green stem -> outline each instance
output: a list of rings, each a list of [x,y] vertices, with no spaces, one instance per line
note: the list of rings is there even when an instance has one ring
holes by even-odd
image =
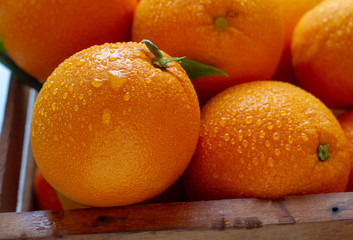
[[[187,58],[185,57],[180,57],[170,58],[165,60],[164,57],[164,56],[160,51],[157,46],[152,43],[151,41],[147,40],[142,40],[142,44],[143,42],[149,50],[153,53],[155,57],[152,60],[152,62],[155,66],[161,68],[159,69],[164,69],[168,68],[167,62],[168,63],[174,61],[179,62]]]
[[[318,150],[317,148],[317,153],[318,159],[321,161],[325,161],[328,157],[329,159],[330,155],[328,149],[329,145],[327,144],[323,145],[319,145]]]
[[[25,72],[14,63],[11,58],[6,55],[5,53],[1,52],[0,53],[0,63],[1,63],[12,71],[13,74],[17,77],[18,81],[35,89],[38,91],[40,91],[40,90],[43,85],[34,78]]]

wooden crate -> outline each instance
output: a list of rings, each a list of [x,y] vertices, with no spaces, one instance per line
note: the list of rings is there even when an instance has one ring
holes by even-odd
[[[237,199],[213,201],[185,202],[146,204],[122,207],[80,209],[57,213],[49,211],[34,211],[32,205],[32,183],[34,164],[28,136],[30,115],[35,93],[12,79],[10,85],[5,116],[0,143],[0,239],[53,239],[57,238],[74,239],[190,239],[298,239],[353,239],[353,192],[286,197],[284,200],[275,201],[254,199]]]

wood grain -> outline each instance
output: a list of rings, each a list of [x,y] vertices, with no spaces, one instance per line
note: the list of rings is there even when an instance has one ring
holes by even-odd
[[[53,239],[59,237],[67,239],[198,239],[329,239],[352,239],[353,233],[353,209],[351,205],[352,193],[334,193],[293,197],[278,201],[251,199],[238,199],[211,201],[156,204],[147,204],[121,207],[80,209],[57,213],[46,211],[40,211],[17,213],[0,213],[0,239],[21,239],[25,238],[38,239]]]
[[[10,82],[8,96],[0,142],[0,212],[11,211],[16,211],[17,194],[19,174],[21,162],[22,149],[26,111],[27,106],[28,88],[20,84],[14,79],[12,78]]]

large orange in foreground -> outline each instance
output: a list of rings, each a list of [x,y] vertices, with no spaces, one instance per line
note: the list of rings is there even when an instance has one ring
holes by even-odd
[[[276,0],[206,0],[202,1],[196,0],[141,0],[136,9],[133,22],[132,35],[132,41],[140,41],[145,38],[149,39],[170,54],[177,56],[185,56],[190,59],[219,68],[228,74],[229,78],[223,76],[205,77],[192,80],[200,99],[201,104],[208,100],[214,94],[225,88],[241,82],[263,79],[270,79],[274,73],[282,53],[284,42],[284,23]]]
[[[338,122],[329,109],[320,101],[305,91],[288,83],[269,81],[260,81],[237,85],[226,90],[215,96],[202,108],[200,136],[194,157],[189,166],[185,176],[185,184],[190,199],[214,199],[248,197],[276,199],[291,195],[323,193],[344,191],[346,187],[350,170],[350,160],[345,136]]]
[[[294,31],[291,49],[292,53],[294,70],[301,87],[312,93],[325,103],[328,107],[340,109],[353,106],[353,82],[352,78],[353,74],[353,46],[352,42],[353,36],[353,0],[326,0],[305,14],[298,23]]]
[[[31,129],[31,140],[33,152],[38,167],[45,178],[57,191],[73,201],[90,206],[114,206],[131,204],[147,200],[158,195],[174,183],[181,175],[191,159],[198,139],[200,120],[200,111],[195,91],[187,75],[177,62],[169,62],[167,68],[162,70],[152,64],[153,55],[143,43],[130,43],[106,44],[92,47],[77,53],[63,62],[48,79],[39,94],[34,106]]]
[[[102,44],[108,42],[129,41],[133,13],[137,4],[137,0],[72,0],[68,1],[56,0],[0,0],[0,34],[5,48],[10,57],[24,70],[31,75],[43,82],[62,61],[78,51],[96,44]]]

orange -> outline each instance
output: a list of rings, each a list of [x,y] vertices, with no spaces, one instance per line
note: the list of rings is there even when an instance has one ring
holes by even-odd
[[[344,132],[346,137],[348,140],[348,148],[351,158],[351,169],[349,181],[347,187],[346,191],[353,191],[353,162],[352,158],[353,154],[353,110],[350,110],[338,116],[338,120]]]
[[[200,135],[195,154],[185,174],[185,184],[188,194],[192,200],[197,200],[247,197],[254,198],[278,199],[290,195],[336,192],[344,191],[347,184],[350,167],[350,161],[345,136],[336,119],[329,109],[320,101],[309,93],[289,83],[272,81],[258,81],[236,85],[222,92],[210,100],[201,110],[201,124]]]
[[[296,75],[301,86],[308,91],[312,93],[324,102],[328,106],[332,108],[343,108],[353,106],[353,86],[352,81],[353,69],[352,65],[353,53],[353,46],[352,42],[353,36],[353,0],[326,0],[313,9],[308,12],[303,17],[298,23],[293,34],[292,48],[293,64]]]
[[[304,14],[311,9],[321,2],[323,0],[300,0],[302,1],[294,0],[278,0],[280,8],[283,14],[285,26],[285,42],[283,51],[280,62],[274,75],[273,79],[289,82],[295,84],[297,83],[292,65],[291,48],[291,42],[293,34],[294,29],[297,23]]]
[[[115,206],[132,204],[153,198],[171,186],[181,175],[189,163],[197,143],[200,121],[200,111],[196,93],[186,73],[178,63],[170,61],[165,69],[157,68],[151,63],[154,56],[142,43],[129,42],[94,46],[79,52],[64,61],[51,75],[43,86],[34,105],[31,129],[31,140],[33,152],[38,167],[47,181],[60,193],[75,202],[90,206]],[[164,53],[165,58],[169,59],[168,55]]]
[[[63,208],[59,201],[55,191],[48,183],[44,178],[40,171],[36,168],[33,181],[34,188],[34,192],[36,208],[39,210],[51,210],[57,212],[63,211]]]
[[[0,3],[0,34],[6,51],[16,64],[28,73],[43,82],[62,61],[78,51],[96,44],[101,44],[108,42],[129,41],[133,13],[137,4],[137,0],[104,0],[100,1],[92,0],[76,0],[72,1],[54,0],[2,0]]]
[[[224,76],[204,77],[192,80],[202,104],[217,92],[237,83],[263,79],[270,79],[274,73],[281,55],[284,43],[284,23],[276,0],[232,0],[207,0],[203,1],[193,0],[141,0],[136,9],[133,21],[132,34],[132,41],[140,41],[145,38],[150,40],[170,54],[177,56],[185,56],[190,59],[221,69],[228,74],[229,78]]]

